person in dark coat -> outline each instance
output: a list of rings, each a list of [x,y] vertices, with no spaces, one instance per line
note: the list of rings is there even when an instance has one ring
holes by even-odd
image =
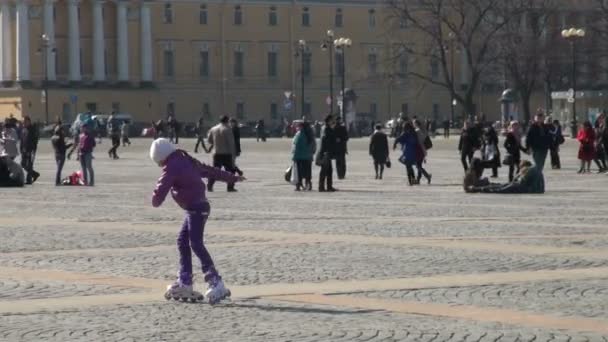
[[[243,176],[243,172],[236,164],[236,158],[240,156],[242,151],[241,148],[241,137],[240,130],[238,122],[235,118],[231,118],[230,121],[230,125],[232,129],[235,143],[235,148],[236,152],[233,165],[236,173],[240,176]]]
[[[375,130],[370,139],[369,152],[373,159],[374,167],[375,171],[376,179],[382,179],[385,165],[389,162],[389,144],[387,135],[382,131],[382,124],[378,124],[375,126]]]
[[[461,162],[465,172],[467,171],[468,167],[467,160],[469,164],[473,157],[475,150],[478,149],[477,144],[477,137],[476,133],[472,127],[471,129],[469,122],[465,121],[460,137],[458,149],[461,155]]]
[[[418,137],[415,131],[415,129],[412,123],[406,120],[403,125],[402,134],[394,141],[393,148],[394,150],[398,144],[401,145],[402,154],[399,161],[405,165],[408,178],[408,184],[411,186],[419,183],[414,173],[413,166],[417,164],[419,159],[419,144]]]
[[[331,161],[335,156],[337,148],[337,140],[335,131],[336,125],[336,120],[333,115],[328,115],[325,119],[325,126],[322,131],[321,145],[315,158],[315,164],[321,167],[319,178],[319,192],[335,192],[336,190],[333,186],[333,170]]]
[[[482,149],[484,160],[485,166],[492,169],[492,178],[498,178],[498,169],[501,165],[500,152],[498,148],[498,142],[499,144],[498,136],[494,128],[490,126],[486,130],[484,134],[483,144]]]
[[[32,184],[39,178],[40,174],[34,170],[34,163],[39,137],[38,127],[32,123],[29,116],[24,116],[23,123],[23,127],[21,133],[21,143],[20,147],[21,151],[21,165],[26,172],[26,184]]]
[[[200,117],[196,125],[196,130],[197,140],[194,151],[196,153],[198,153],[198,149],[199,145],[202,145],[203,150],[208,153],[208,150],[206,146],[204,141],[206,136],[206,134],[204,126],[204,121],[203,117]]]
[[[57,186],[61,185],[61,175],[63,167],[65,162],[67,150],[73,145],[71,143],[66,145],[65,138],[65,133],[60,125],[55,127],[54,134],[51,139],[52,145],[55,152],[55,158],[57,166],[55,181],[55,185]]]
[[[550,131],[552,139],[552,143],[550,149],[550,153],[552,169],[561,169],[561,163],[559,153],[560,146],[566,141],[563,136],[561,124],[557,119],[552,122],[552,127],[550,127]]]
[[[347,153],[348,155],[347,144],[349,138],[347,129],[342,120],[338,115],[336,122],[335,132],[336,140],[336,151],[334,157],[336,164],[337,175],[340,180],[345,178],[346,172],[347,167],[345,157]]]
[[[113,159],[119,159],[117,152],[117,150],[120,146],[120,128],[119,121],[115,117],[115,113],[113,112],[108,119],[107,124],[107,132],[111,139],[112,146],[108,152],[109,157]]]
[[[255,128],[256,130],[256,140],[258,143],[261,139],[262,142],[266,142],[266,132],[264,120],[258,120],[258,121]]]
[[[508,161],[509,171],[509,182],[513,181],[514,177],[514,172],[519,173],[520,169],[521,155],[521,151],[525,151],[521,143],[521,134],[520,125],[518,121],[511,121],[508,132],[505,139],[504,146],[507,152],[506,160]]]
[[[534,163],[537,167],[538,171],[543,172],[546,158],[552,142],[551,132],[551,128],[544,123],[544,113],[540,110],[535,116],[535,120],[529,129],[526,138],[526,148],[527,153],[532,153]]]

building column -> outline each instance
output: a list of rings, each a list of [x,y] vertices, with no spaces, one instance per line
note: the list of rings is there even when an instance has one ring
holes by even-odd
[[[56,81],[56,67],[54,50],[55,44],[55,23],[53,9],[55,0],[45,0],[44,5],[44,9],[43,13],[44,19],[44,33],[48,38],[48,47],[46,52],[46,71],[48,79],[50,82]]]
[[[69,69],[68,67],[69,75],[69,81],[74,82],[79,82],[82,80],[81,69],[81,61],[80,36],[79,27],[78,8],[79,0],[68,0],[68,47],[69,53],[68,57]]]
[[[142,86],[153,82],[152,45],[151,20],[149,2],[145,1],[141,3],[140,12],[140,29],[141,35],[140,39],[141,47],[140,51],[141,61],[141,80]]]
[[[117,3],[117,37],[118,81],[121,82],[129,82],[129,70],[128,37],[128,28],[127,7],[128,3],[126,1],[118,0]]]
[[[102,82],[106,81],[105,62],[105,38],[104,33],[103,10],[103,0],[94,0],[92,6],[93,4],[93,81],[98,82]]]
[[[30,51],[29,46],[30,42],[29,37],[29,17],[28,13],[29,7],[28,3],[24,0],[17,1],[16,7],[17,13],[16,12],[17,42],[17,51],[16,55],[17,69],[17,73],[16,78],[18,82],[25,83],[31,81],[30,72]]]
[[[12,39],[11,30],[11,8],[8,1],[3,1],[0,5],[0,46],[2,51],[0,53],[0,80],[5,86],[13,83],[13,69],[12,65],[13,61]]]

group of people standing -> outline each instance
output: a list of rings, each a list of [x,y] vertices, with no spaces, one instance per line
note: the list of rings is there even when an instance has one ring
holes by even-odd
[[[39,131],[37,125],[33,124],[29,116],[24,116],[23,121],[20,122],[11,116],[4,121],[0,136],[0,186],[22,186],[25,184],[32,184],[39,178],[40,174],[34,170],[34,164],[39,138]],[[14,161],[19,155],[21,156],[20,165]]]
[[[591,161],[594,161],[598,168],[598,173],[603,173],[608,172],[608,158],[607,154],[608,148],[608,134],[607,121],[608,119],[605,113],[601,113],[596,120],[593,126],[590,121],[584,122],[577,135],[577,139],[580,144],[578,153],[578,157],[580,161],[580,167],[577,173],[590,173]]]

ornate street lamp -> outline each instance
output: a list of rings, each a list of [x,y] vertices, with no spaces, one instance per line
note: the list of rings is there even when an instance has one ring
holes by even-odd
[[[329,104],[329,114],[333,114],[334,93],[333,92],[333,62],[334,62],[333,58],[334,42],[334,30],[327,30],[325,39],[321,45],[321,49],[324,51],[329,51],[329,95],[330,99]]]
[[[51,48],[51,44],[50,39],[46,33],[41,35],[41,47],[39,51],[41,51],[43,56],[43,69],[44,75],[43,88],[45,104],[45,124],[49,124],[49,108],[48,89],[48,85],[49,81],[48,76],[48,64],[47,66],[48,60],[49,48]]]
[[[341,75],[341,95],[342,99],[341,112],[340,114],[343,121],[345,120],[345,109],[346,105],[345,100],[345,71],[346,67],[345,60],[345,53],[346,49],[352,45],[352,39],[348,38],[341,37],[333,41],[336,47],[337,51],[341,51],[341,62],[342,66]]]
[[[301,117],[304,117],[305,95],[305,65],[306,41],[304,40],[299,40],[298,43],[298,52],[295,57],[301,56],[301,105],[300,107]]]
[[[583,39],[586,33],[584,29],[580,28],[573,28],[565,29],[561,32],[562,37],[570,42],[571,47],[572,59],[571,91],[572,95],[571,99],[573,111],[573,131],[572,129],[573,139],[576,135],[577,126],[576,99],[576,88],[577,70],[576,66],[577,62],[576,57],[576,43],[579,39]]]

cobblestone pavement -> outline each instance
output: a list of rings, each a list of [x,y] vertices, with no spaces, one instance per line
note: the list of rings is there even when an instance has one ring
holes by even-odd
[[[170,199],[159,210],[150,206],[150,196],[160,170],[147,157],[148,140],[134,140],[134,146],[119,150],[120,161],[106,158],[107,140],[96,149],[96,188],[53,187],[54,165],[48,142],[43,140],[36,164],[43,177],[33,187],[0,190],[0,341],[597,341],[608,342],[608,213],[603,206],[608,199],[607,175],[577,175],[576,144],[568,140],[562,151],[563,170],[546,170],[547,193],[543,195],[469,195],[462,193],[460,163],[455,140],[436,139],[427,165],[434,183],[411,188],[404,183],[405,171],[396,162],[383,181],[374,181],[365,139],[352,139],[349,148],[347,180],[335,182],[340,191],[332,194],[297,193],[281,179],[288,162],[289,140],[272,140],[264,144],[245,139],[243,156],[237,161],[250,180],[237,186],[240,193],[228,194],[220,183],[210,195],[212,211],[204,237],[234,297],[231,302],[215,306],[166,302],[162,298],[163,288],[175,275],[177,260],[175,238],[184,215]],[[65,173],[78,167],[74,160],[66,164]],[[195,141],[185,139],[183,147],[191,150]],[[502,167],[499,181],[505,181],[507,171]],[[209,155],[198,155],[204,162]]]

